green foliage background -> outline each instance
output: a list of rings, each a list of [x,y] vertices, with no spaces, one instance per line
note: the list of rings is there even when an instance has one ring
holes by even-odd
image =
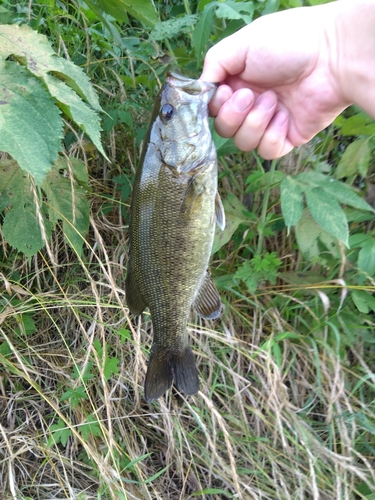
[[[130,321],[123,292],[128,243],[129,204],[135,168],[155,96],[168,70],[177,68],[183,73],[198,78],[208,48],[255,18],[283,9],[325,3],[321,1],[284,0],[172,2],[87,0],[63,1],[41,0],[37,2],[3,1],[0,5],[0,203],[1,218],[0,389],[2,400],[0,408],[0,487],[5,499],[242,498],[246,499],[341,498],[375,500],[375,329],[374,146],[375,124],[358,109],[349,109],[310,143],[279,161],[265,162],[254,152],[245,154],[214,133],[220,164],[219,187],[226,213],[227,227],[216,234],[212,259],[212,274],[226,306],[221,322],[200,324],[193,316],[189,331],[201,375],[201,393],[186,400],[173,393],[149,406],[142,401],[142,387],[152,330],[147,314],[136,324]]]

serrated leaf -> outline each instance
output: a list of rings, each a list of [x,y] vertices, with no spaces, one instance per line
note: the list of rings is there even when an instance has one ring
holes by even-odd
[[[50,92],[63,109],[92,140],[101,153],[105,156],[100,140],[100,130],[99,119],[95,112],[81,101],[79,97],[87,101],[95,111],[102,111],[97,95],[87,76],[83,70],[70,61],[57,56],[46,37],[37,33],[26,25],[22,26],[12,25],[0,26],[0,54],[4,59],[12,55],[22,64],[25,64],[30,72],[44,82]],[[60,118],[59,127],[55,128],[55,133],[43,134],[53,146],[55,140],[61,141],[62,122]],[[37,164],[37,159],[30,155],[30,162]],[[44,86],[40,84],[46,96],[48,96]],[[39,186],[42,181],[36,179]],[[52,163],[56,160],[57,154],[51,162]],[[57,107],[54,112],[58,114]],[[16,157],[22,167],[21,161]],[[32,77],[27,72],[28,78]],[[35,124],[32,119],[31,123]]]
[[[347,247],[349,233],[347,220],[345,214],[336,199],[328,195],[319,188],[313,188],[311,189],[306,189],[305,194],[307,205],[315,221],[326,231],[330,234],[343,242]]]
[[[118,358],[114,357],[106,357],[104,369],[104,376],[107,381],[109,380],[112,375],[112,374],[116,375],[120,372],[118,367],[119,363],[120,362]]]
[[[186,16],[173,18],[165,21],[159,22],[154,26],[150,34],[150,40],[162,41],[163,40],[172,38],[177,35],[190,31],[192,26],[194,25],[197,19],[197,15],[184,15]]]
[[[70,180],[61,176],[58,171],[59,168],[67,168],[63,161],[59,161],[49,173],[42,187],[47,196],[48,204],[48,212],[51,221],[55,223],[61,219],[63,223],[63,230],[65,239],[70,246],[80,255],[82,251],[82,247],[89,227],[89,203],[87,199],[85,191],[78,185]]]
[[[6,213],[3,224],[3,234],[5,239],[11,246],[24,253],[27,257],[31,257],[41,249],[44,245],[39,221],[36,215],[36,209],[33,197],[24,193],[23,198],[23,204],[19,203]],[[45,225],[46,238],[50,238],[52,231],[52,226],[48,221],[44,221]]]
[[[301,188],[300,183],[290,176],[286,176],[281,183],[280,188],[281,206],[282,212],[286,226],[287,226],[289,230],[291,226],[295,226],[301,218],[303,210],[303,193]]]
[[[59,419],[57,424],[51,425],[49,429],[52,436],[49,437],[47,446],[51,446],[55,444],[61,443],[63,447],[66,447],[69,438],[72,434],[71,430],[68,428],[63,420]]]
[[[371,155],[371,150],[369,140],[369,138],[361,138],[363,139],[358,139],[349,145],[342,156],[335,172],[335,177],[339,179],[345,177],[349,177],[359,173],[362,177],[366,177]]]
[[[16,161],[12,160],[5,160],[0,163],[0,212],[10,205],[20,203],[19,193],[23,190],[24,179],[26,178],[26,174],[20,169]]]
[[[81,434],[84,440],[87,441],[90,436],[98,436],[98,437],[102,436],[102,432],[97,417],[93,414],[89,414],[86,419],[86,422],[80,425],[79,427],[79,431]]]
[[[62,81],[50,75],[46,75],[45,80],[52,96],[58,101],[60,109],[76,123],[90,138],[95,145],[97,149],[101,152],[104,157],[108,159],[104,151],[101,143],[100,134],[101,129],[99,116],[95,111],[82,101],[78,94],[74,91]]]
[[[299,181],[309,185],[311,188],[320,186],[326,182],[330,177],[320,172],[314,171],[305,171],[300,173],[295,176],[295,179]]]
[[[337,239],[324,230],[320,225],[316,223],[308,209],[305,209],[299,222],[297,223],[295,231],[298,245],[302,253],[311,261],[317,258],[322,258],[322,245],[327,249],[323,251],[328,252],[336,258],[340,258],[340,254],[337,243]]]
[[[194,48],[197,61],[197,68],[199,65],[202,57],[202,53],[208,42],[210,36],[215,8],[215,4],[214,2],[205,6],[200,16],[192,36],[192,44]]]
[[[375,211],[365,200],[355,193],[353,188],[339,181],[335,181],[334,179],[329,179],[322,187],[326,193],[330,196],[334,196],[338,201],[342,203],[361,210],[371,211],[373,212]]]
[[[18,163],[20,167],[34,177],[38,185],[42,183],[47,173],[56,159],[61,148],[63,124],[59,111],[53,100],[40,81],[15,63],[6,62],[0,72],[0,150],[9,153]]]
[[[80,401],[83,400],[87,400],[88,398],[85,387],[81,386],[80,386],[73,388],[69,388],[64,392],[60,398],[61,402],[69,399],[72,406],[73,407],[77,407]]]
[[[127,14],[129,14],[140,21],[147,26],[153,27],[159,20],[156,13],[154,6],[151,0],[138,0],[135,2],[131,0],[116,0],[115,2],[112,0],[91,0],[87,2],[89,5],[93,4],[111,15],[116,19],[120,21],[127,21]]]
[[[216,12],[216,16],[219,18],[234,20],[241,19],[248,25],[252,20],[254,11],[254,7],[252,3],[248,2],[236,2],[232,0],[227,0],[224,2],[216,2],[217,7]]]
[[[316,188],[321,188],[326,192],[328,196],[332,196],[342,203],[361,210],[374,211],[374,210],[364,199],[357,195],[353,188],[342,182],[334,179],[333,178],[318,172],[303,172],[294,177],[296,179],[306,184],[311,188],[318,187]],[[300,188],[304,189],[303,184]]]
[[[28,175],[23,172],[15,161],[8,161],[0,162],[0,211],[9,208],[4,217],[3,228],[3,235],[5,239],[11,246],[24,253],[27,257],[31,257],[44,246],[40,224],[43,223],[44,227],[43,229],[46,239],[50,238],[52,232],[53,226],[52,222],[47,220],[42,208],[38,218],[34,196],[32,190],[32,184]]]
[[[13,54],[19,60],[27,65],[28,70],[36,76],[44,80],[48,87],[47,76],[51,73],[58,77],[71,87],[83,98],[87,100],[92,107],[98,111],[101,110],[97,95],[91,84],[89,79],[82,69],[71,62],[56,55],[46,36],[39,34],[26,25],[0,25],[0,55],[6,58]]]

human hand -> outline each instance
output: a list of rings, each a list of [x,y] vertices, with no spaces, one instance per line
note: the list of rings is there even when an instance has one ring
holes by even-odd
[[[215,128],[222,137],[234,137],[234,142],[240,150],[248,151],[257,148],[260,155],[266,159],[281,157],[297,146],[305,143],[331,123],[337,115],[351,103],[342,91],[336,57],[341,53],[336,48],[336,18],[335,5],[343,2],[335,2],[325,5],[292,9],[262,17],[211,48],[207,53],[201,80],[221,83],[210,105],[210,112],[215,117]]]

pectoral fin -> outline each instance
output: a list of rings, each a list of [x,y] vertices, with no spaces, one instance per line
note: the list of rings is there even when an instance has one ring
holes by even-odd
[[[190,210],[199,195],[203,194],[196,188],[195,180],[196,176],[192,176],[189,181],[188,185],[182,199],[180,210],[182,213],[187,212]]]
[[[146,305],[142,298],[131,268],[130,262],[128,265],[125,286],[127,304],[131,313],[136,316],[142,313],[146,306]]]
[[[221,230],[224,230],[225,226],[225,214],[224,207],[221,200],[219,193],[217,191],[215,199],[215,209],[216,221],[218,225]]]
[[[222,305],[220,297],[218,292],[215,286],[209,273],[206,272],[203,282],[199,290],[194,302],[193,306],[198,315],[204,319],[216,319],[220,316],[222,309]]]

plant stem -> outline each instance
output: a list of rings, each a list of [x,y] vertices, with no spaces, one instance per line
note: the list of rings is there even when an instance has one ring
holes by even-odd
[[[266,221],[266,217],[268,208],[268,204],[270,195],[271,187],[273,180],[274,173],[276,168],[276,160],[273,160],[270,168],[269,175],[267,178],[266,187],[264,193],[264,197],[262,203],[261,219],[258,225],[258,234],[259,234],[257,247],[256,254],[261,255],[264,236],[264,232]]]
[[[188,0],[183,0],[184,7],[187,15],[191,15],[191,11],[190,7],[189,2]]]

